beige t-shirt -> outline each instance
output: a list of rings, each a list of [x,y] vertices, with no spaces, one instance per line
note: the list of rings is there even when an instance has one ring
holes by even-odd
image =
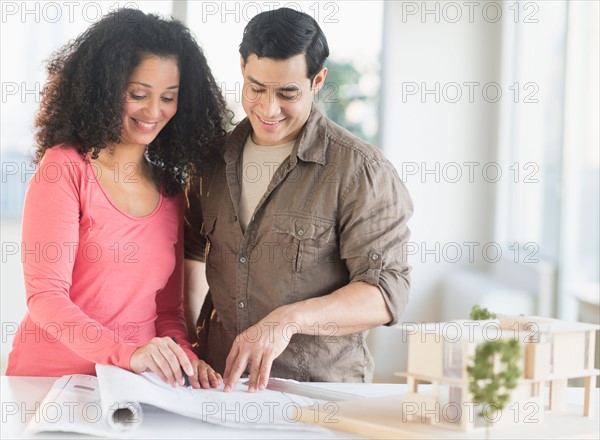
[[[245,231],[259,202],[265,193],[273,176],[280,165],[290,154],[293,148],[295,141],[275,146],[262,146],[255,144],[252,140],[249,135],[243,150],[242,175],[241,196],[240,205],[240,224],[243,230]]]

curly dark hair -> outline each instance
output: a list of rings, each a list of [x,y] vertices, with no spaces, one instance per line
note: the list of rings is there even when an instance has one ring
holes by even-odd
[[[227,111],[225,101],[216,83],[203,53],[188,28],[177,20],[165,20],[156,15],[144,13],[138,10],[125,8],[109,13],[74,40],[55,53],[48,64],[48,80],[42,92],[40,107],[35,120],[37,149],[34,161],[38,164],[47,149],[59,144],[74,145],[83,156],[91,152],[91,158],[97,158],[100,150],[120,142],[124,101],[129,76],[138,64],[149,55],[175,58],[180,72],[178,111],[148,147],[147,156],[154,165],[154,177],[166,195],[176,194],[183,188],[192,166],[207,158],[222,145],[226,132],[224,127]]]

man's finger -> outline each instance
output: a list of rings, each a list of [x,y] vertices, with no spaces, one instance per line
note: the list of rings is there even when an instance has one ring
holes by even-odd
[[[263,357],[259,372],[258,389],[262,390],[266,389],[270,375],[270,372],[274,358],[273,357],[271,352]]]
[[[247,356],[240,354],[233,363],[232,370],[231,368],[230,374],[226,380],[224,390],[226,392],[231,391],[235,386],[243,373],[245,369],[248,364],[248,360]]]
[[[261,365],[262,353],[258,353],[252,360],[251,362],[250,375],[250,379],[248,387],[248,392],[252,392],[256,391],[258,384],[260,368]]]
[[[230,375],[233,364],[237,358],[239,351],[239,347],[235,341],[226,359],[226,364],[224,372],[224,379],[227,383],[227,381]]]

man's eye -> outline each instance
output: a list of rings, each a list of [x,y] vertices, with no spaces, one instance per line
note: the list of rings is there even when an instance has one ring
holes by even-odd
[[[251,90],[255,93],[260,94],[264,92],[264,89],[256,89],[252,88]]]
[[[281,95],[282,99],[283,99],[287,101],[294,101],[298,99],[298,94],[283,94]]]

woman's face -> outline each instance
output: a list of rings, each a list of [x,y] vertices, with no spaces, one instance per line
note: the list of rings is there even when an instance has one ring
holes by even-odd
[[[153,141],[161,130],[176,113],[178,104],[179,70],[174,58],[163,58],[156,56],[150,56],[143,59],[133,71],[129,79],[126,94],[123,113],[123,126],[121,134],[121,144],[147,145]]]

